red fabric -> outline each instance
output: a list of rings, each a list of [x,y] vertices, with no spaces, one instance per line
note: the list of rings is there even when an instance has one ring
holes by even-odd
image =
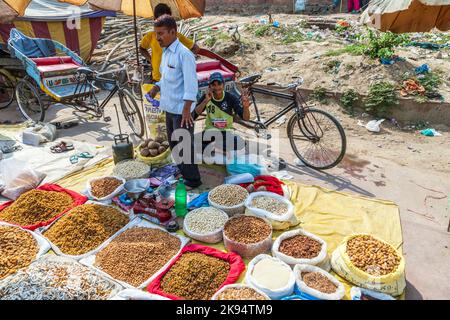
[[[230,270],[228,276],[225,281],[218,290],[219,290],[226,285],[235,283],[239,278],[241,274],[245,269],[245,265],[241,257],[233,252],[225,253],[216,249],[198,244],[188,245],[189,246],[184,247],[180,253],[168,267],[154,280],[148,285],[147,290],[148,292],[160,295],[168,298],[174,300],[183,300],[183,298],[166,293],[162,291],[160,287],[162,279],[165,275],[170,269],[180,258],[184,253],[189,252],[195,252],[204,254],[213,257],[227,261],[230,265]]]
[[[284,196],[284,193],[282,187],[285,184],[277,178],[272,176],[257,176],[259,177],[255,177],[255,182],[253,183],[241,184],[239,185],[245,188],[246,188],[251,185],[255,188],[254,192],[261,191],[265,191],[275,193],[279,195]],[[264,187],[267,189],[265,190],[259,190],[260,187]]]
[[[348,0],[348,12],[352,12],[354,10],[359,11],[360,9],[360,0]]]
[[[19,226],[28,230],[33,231],[41,227],[47,226],[57,219],[62,216],[70,210],[77,206],[84,204],[88,199],[87,197],[79,194],[73,191],[63,188],[58,185],[54,184],[45,184],[35,189],[43,191],[47,191],[64,192],[68,194],[74,201],[71,207],[65,210],[60,214],[52,219],[48,221],[38,223],[34,225],[26,226]],[[14,201],[11,201],[0,205],[0,221],[1,219],[1,211],[8,207],[14,203]]]
[[[52,57],[36,58],[32,58],[31,60],[36,63],[37,66],[42,66],[57,65],[61,64],[72,63],[76,64],[76,63],[71,57],[67,56],[62,56],[60,57]]]

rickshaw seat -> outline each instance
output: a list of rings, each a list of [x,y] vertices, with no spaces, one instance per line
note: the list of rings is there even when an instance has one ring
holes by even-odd
[[[31,60],[36,63],[37,68],[40,72],[42,77],[45,78],[54,76],[71,74],[76,72],[81,66],[69,56],[62,56],[60,57],[31,58]]]
[[[198,80],[199,82],[203,82],[208,81],[211,74],[215,72],[217,72],[221,73],[225,80],[226,79],[233,79],[234,77],[234,73],[221,64],[220,61],[207,61],[205,62],[201,62],[197,63],[197,74]]]

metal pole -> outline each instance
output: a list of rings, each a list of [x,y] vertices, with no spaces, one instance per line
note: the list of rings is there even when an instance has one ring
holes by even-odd
[[[136,4],[136,0],[133,0],[133,12],[134,24],[135,42],[136,52],[137,66],[139,69],[140,65],[139,52],[138,33],[137,21]]]

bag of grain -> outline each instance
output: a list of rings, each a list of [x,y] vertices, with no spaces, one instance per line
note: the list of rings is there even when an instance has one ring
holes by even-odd
[[[154,139],[158,136],[162,134],[166,134],[167,130],[166,129],[166,119],[164,111],[160,109],[159,105],[160,95],[159,93],[151,103],[145,97],[143,101],[144,102],[145,116],[145,121],[148,128],[149,135]],[[143,84],[142,89],[143,95],[150,91],[154,85],[152,84]]]
[[[320,300],[341,300],[345,294],[345,289],[342,283],[340,282],[330,274],[319,267],[308,265],[301,265],[299,264],[294,267],[294,272],[296,284],[296,294],[304,297],[307,295]]]
[[[147,292],[141,290],[133,289],[125,289],[110,299],[108,300],[117,300],[115,301],[122,300],[170,300],[170,299],[155,294],[151,294]]]
[[[405,272],[405,261],[403,256],[391,245],[386,242],[367,234],[357,234],[346,237],[336,250],[332,253],[331,262],[332,268],[336,273],[350,282],[364,288],[395,296],[401,295],[406,287]]]
[[[223,287],[213,296],[211,300],[271,300],[270,297],[260,290],[256,289],[244,284],[230,284],[232,285],[227,285]]]
[[[297,264],[303,264],[314,265],[322,268],[329,272],[331,268],[327,252],[327,245],[325,241],[313,234],[302,229],[298,229],[282,233],[277,239],[276,239],[272,247],[272,255],[278,258],[292,267]]]
[[[87,194],[89,198],[96,201],[110,203],[113,198],[121,193],[126,182],[126,180],[122,178],[113,176],[107,176],[109,177],[93,178],[88,181],[86,185]]]
[[[293,293],[295,284],[295,278],[291,268],[285,263],[278,259],[265,254],[262,254],[255,257],[249,264],[245,278],[245,282],[249,285],[263,292],[272,299],[277,300],[289,296]]]
[[[299,224],[299,222],[295,215],[293,204],[289,200],[284,197],[274,193],[262,191],[263,192],[257,192],[251,193],[245,202],[245,205],[249,213],[260,217],[263,217],[269,220],[275,230],[283,230]]]
[[[212,190],[208,195],[208,201],[211,206],[223,211],[227,213],[231,217],[237,214],[243,214],[245,211],[245,201],[249,195],[248,191],[244,188],[238,185],[229,184],[225,184],[217,187]]]
[[[222,241],[223,237],[223,228],[229,218],[226,213],[218,209],[211,207],[203,207],[198,209],[197,209],[190,212],[186,215],[183,224],[183,230],[186,235],[191,238],[206,243],[217,243]]]

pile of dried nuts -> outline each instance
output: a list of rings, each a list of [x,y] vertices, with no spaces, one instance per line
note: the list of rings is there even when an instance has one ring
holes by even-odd
[[[307,236],[301,235],[297,235],[290,238],[284,239],[286,240],[281,241],[279,248],[279,252],[297,259],[310,259],[314,258],[318,256],[320,252],[322,247],[321,243]]]
[[[307,286],[311,288],[319,291],[323,293],[330,294],[335,293],[337,289],[337,286],[329,279],[324,275],[319,272],[302,272],[301,274],[302,280]]]
[[[48,221],[54,218],[73,205],[73,199],[67,194],[63,192],[59,192],[35,190],[32,190],[23,194],[11,205],[0,212],[0,219],[9,223],[25,226],[33,225],[42,222]]]
[[[50,258],[40,259],[30,265],[27,269],[23,269],[1,282],[0,283],[0,300],[105,300],[109,298],[116,287],[111,281],[105,279],[95,272],[73,261],[69,261],[59,257],[52,257]]]
[[[84,254],[96,248],[122,228],[129,222],[129,218],[118,210],[112,207],[95,204],[85,204],[74,209],[54,223],[48,230],[44,232],[44,236],[50,240],[54,244],[65,254],[72,255],[79,255]]]
[[[401,258],[392,247],[368,235],[361,235],[353,238],[347,242],[346,248],[346,252],[351,261],[354,266],[367,273],[376,276],[381,276],[389,274],[395,271],[400,264]]]
[[[135,227],[127,230],[118,236],[96,255],[95,265],[116,279],[123,281],[131,285],[136,287],[142,284],[165,265],[169,260],[175,256],[180,249],[181,243],[180,239],[162,230],[150,228]]]
[[[36,257],[39,250],[39,248],[36,241],[31,234],[17,227],[5,226],[0,226],[0,280],[14,273],[18,270],[29,266]]]
[[[248,191],[244,188],[238,185],[226,184],[217,187],[212,190],[209,194],[209,199],[215,203],[221,206],[227,207],[231,207],[236,206],[242,204],[246,200],[249,195]]]
[[[225,281],[230,270],[230,266],[228,262],[223,260],[200,253],[193,252],[189,252],[183,254],[164,276],[161,282],[161,290],[167,293],[189,300],[209,300]]]
[[[121,180],[111,177],[103,177],[105,178],[96,179],[92,181],[91,180],[90,186],[91,184],[91,193],[94,197],[99,198],[103,198],[108,196],[114,192],[117,188],[123,184]]]
[[[251,205],[252,207],[267,211],[273,214],[281,216],[282,215],[286,214],[288,211],[288,205],[284,202],[269,196],[258,196],[253,199]]]
[[[134,160],[126,160],[121,162],[116,165],[113,171],[113,175],[120,177],[128,181],[128,180],[144,178],[148,178],[150,174],[150,167],[143,162]]]
[[[189,213],[185,218],[185,223],[189,231],[199,234],[210,234],[219,230],[223,229],[224,225],[228,220],[228,216],[223,212],[219,210],[212,207],[206,207],[197,209]]]
[[[229,287],[224,290],[217,296],[217,300],[267,300],[267,298],[252,288],[250,287]]]
[[[224,235],[229,239],[236,242],[246,244],[253,244],[258,243],[268,238],[272,232],[272,228],[271,225],[261,218],[252,216],[239,216],[232,218],[225,224],[224,229]]]

